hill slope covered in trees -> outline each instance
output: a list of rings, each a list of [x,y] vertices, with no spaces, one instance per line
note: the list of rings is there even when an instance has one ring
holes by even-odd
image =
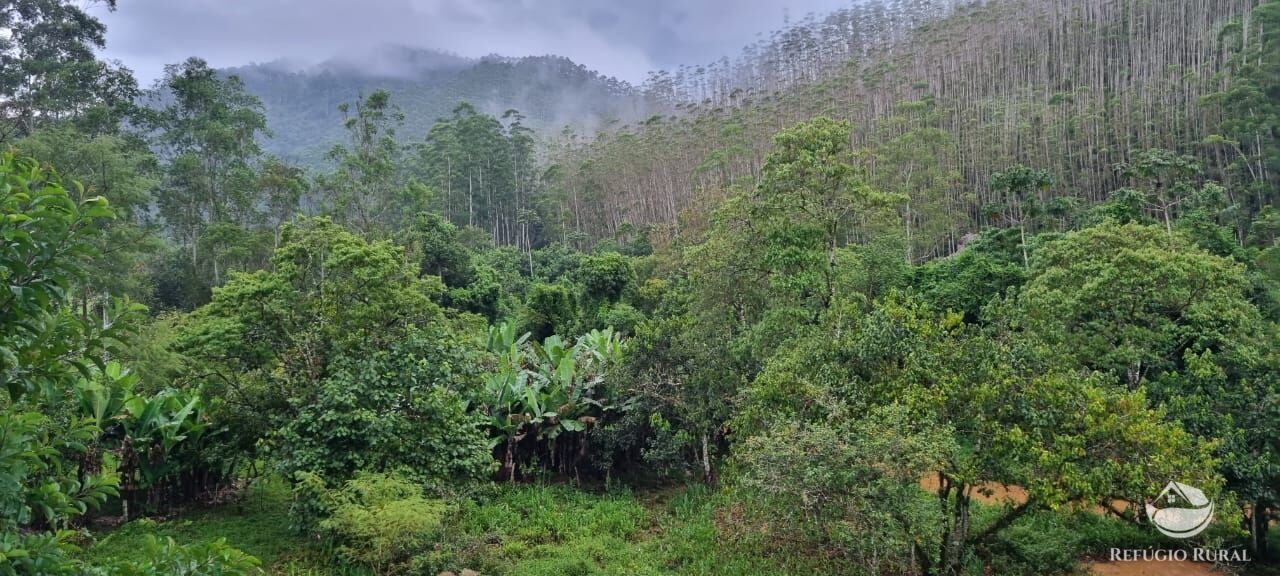
[[[1132,182],[1132,175],[1115,168],[1143,149],[1160,148],[1194,156],[1207,174],[1225,184],[1230,203],[1241,206],[1236,234],[1243,238],[1248,216],[1269,201],[1260,191],[1275,169],[1276,156],[1264,157],[1275,115],[1262,86],[1240,82],[1251,74],[1266,76],[1265,66],[1276,42],[1250,13],[1257,0],[1010,0],[999,2],[913,0],[863,3],[820,18],[810,18],[745,49],[739,58],[652,76],[646,86],[650,98],[681,110],[581,142],[561,142],[549,196],[563,226],[597,237],[609,237],[646,224],[674,224],[682,215],[699,227],[731,186],[753,184],[776,131],[819,113],[853,122],[853,144],[863,155],[862,167],[877,187],[909,196],[901,214],[916,259],[953,253],[963,236],[1019,210],[990,181],[995,172],[1018,162],[1048,171],[1053,182],[1038,194],[1037,203],[1063,214],[1099,201]]]
[[[223,70],[241,77],[249,92],[261,98],[274,137],[264,141],[264,149],[281,157],[318,166],[329,146],[344,139],[343,117],[337,106],[385,88],[406,117],[400,136],[409,139],[421,139],[437,119],[447,116],[463,100],[496,117],[512,107],[524,113],[534,127],[549,128],[573,125],[592,130],[612,120],[632,120],[644,113],[643,99],[638,90],[625,83],[602,75],[560,56],[509,58],[492,56],[474,60],[432,51],[400,47],[386,47],[368,55],[334,59],[315,66],[298,69],[282,63],[259,64]]]

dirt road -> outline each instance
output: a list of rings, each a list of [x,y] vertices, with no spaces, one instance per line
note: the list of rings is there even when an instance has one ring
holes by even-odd
[[[1222,576],[1211,569],[1211,564],[1186,561],[1152,562],[1133,561],[1135,562],[1103,562],[1088,564],[1089,573],[1098,576]]]

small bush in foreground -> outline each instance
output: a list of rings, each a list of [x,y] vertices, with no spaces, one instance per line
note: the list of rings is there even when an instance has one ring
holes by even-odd
[[[316,524],[316,533],[330,547],[337,558],[346,563],[367,567],[380,575],[408,573],[415,557],[427,551],[440,535],[443,519],[452,512],[452,507],[440,500],[427,498],[419,485],[397,474],[362,473],[339,489],[318,489],[313,475],[306,475],[299,485],[308,487],[307,496],[320,499],[318,504],[306,508],[328,515]]]

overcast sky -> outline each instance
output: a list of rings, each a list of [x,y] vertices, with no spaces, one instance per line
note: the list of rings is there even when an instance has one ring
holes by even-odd
[[[380,45],[395,44],[443,50],[466,56],[481,56],[495,53],[507,56],[556,54],[566,56],[599,72],[633,82],[641,82],[649,70],[708,62],[725,55],[733,56],[760,33],[781,27],[786,13],[796,20],[811,12],[823,13],[847,4],[851,0],[119,0],[119,9],[113,13],[96,7],[97,14],[108,26],[106,57],[123,60],[146,86],[161,73],[163,65],[197,55],[220,67],[285,59],[314,63],[342,54],[366,52]]]

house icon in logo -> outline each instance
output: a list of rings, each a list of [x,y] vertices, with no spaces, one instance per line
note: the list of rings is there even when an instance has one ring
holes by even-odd
[[[1189,538],[1197,535],[1208,527],[1213,517],[1214,505],[1200,489],[1171,480],[1154,502],[1146,503],[1146,514],[1161,533],[1173,538]]]

